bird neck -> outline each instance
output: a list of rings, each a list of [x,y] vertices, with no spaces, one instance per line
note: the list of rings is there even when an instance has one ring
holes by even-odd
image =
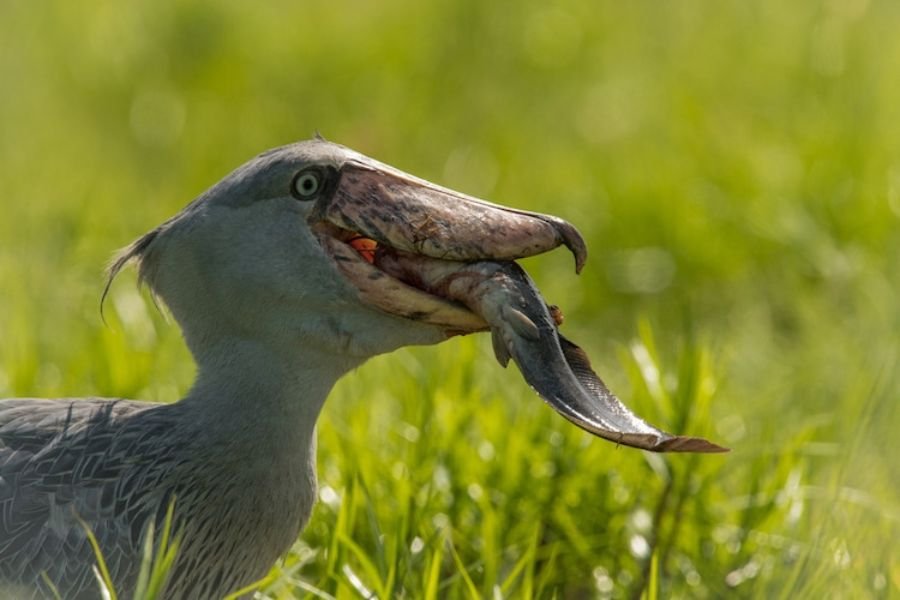
[[[218,336],[214,343],[208,339],[190,344],[198,365],[197,380],[185,399],[162,408],[179,414],[169,422],[182,431],[170,432],[169,439],[179,440],[183,472],[173,472],[172,477],[182,483],[181,513],[189,523],[184,540],[194,548],[222,547],[224,554],[216,557],[224,574],[247,567],[247,555],[252,555],[246,581],[256,581],[294,541],[311,514],[316,495],[315,424],[325,400],[338,378],[355,365],[338,356],[329,356],[314,349],[314,345],[287,345],[238,337]],[[216,520],[189,517],[193,514],[217,515]],[[221,540],[242,540],[236,547]],[[246,531],[258,533],[247,540]]]
[[[314,435],[315,424],[325,400],[338,379],[360,363],[340,356],[324,354],[309,345],[295,343],[288,345],[238,337],[223,337],[203,344],[202,349],[192,348],[198,368],[197,379],[187,397],[179,403],[191,414],[194,423],[228,438],[234,443],[246,442],[250,447],[272,444],[285,450],[298,444],[308,448]]]

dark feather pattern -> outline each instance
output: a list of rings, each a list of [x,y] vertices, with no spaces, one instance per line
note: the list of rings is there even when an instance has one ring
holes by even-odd
[[[98,598],[99,588],[87,566],[97,562],[79,518],[91,527],[101,546],[115,582],[124,586],[135,578],[140,555],[140,536],[128,531],[139,522],[138,533],[156,513],[159,487],[150,486],[151,494],[143,494],[149,481],[166,478],[165,463],[160,461],[161,448],[148,444],[147,431],[161,432],[166,426],[165,411],[153,410],[154,404],[123,401],[84,400],[62,401],[17,399],[0,401],[0,575],[0,580],[16,588],[29,589],[30,598],[52,595],[44,579],[49,579],[64,598]],[[134,506],[129,512],[126,499]]]
[[[53,598],[48,579],[64,599],[100,598],[100,588],[90,569],[97,562],[82,522],[95,534],[117,590],[132,590],[138,573],[146,526],[153,521],[159,528],[171,499],[175,497],[175,529],[182,532],[182,554],[189,559],[177,561],[168,581],[166,598],[218,598],[263,576],[300,530],[300,517],[278,516],[284,538],[271,551],[255,553],[239,543],[223,549],[222,532],[229,531],[244,540],[258,526],[265,532],[268,526],[241,509],[248,508],[246,495],[237,496],[242,490],[253,489],[254,481],[243,485],[226,465],[217,465],[204,437],[187,431],[180,406],[121,400],[84,399],[72,400],[9,399],[0,401],[0,597]]]

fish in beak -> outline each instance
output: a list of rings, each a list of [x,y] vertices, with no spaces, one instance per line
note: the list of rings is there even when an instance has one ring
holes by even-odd
[[[548,307],[532,281],[521,267],[512,261],[483,261],[471,263],[456,263],[425,258],[411,254],[394,252],[376,255],[376,264],[389,273],[401,279],[415,277],[420,286],[432,293],[461,302],[489,323],[495,357],[504,368],[512,358],[527,382],[550,406],[567,419],[584,430],[615,443],[657,452],[688,452],[707,453],[724,452],[728,450],[703,438],[672,435],[649,424],[630,411],[605,385],[593,370],[585,351],[558,333],[562,318],[559,308]]]
[[[502,207],[449,190],[363,157],[342,164],[332,192],[321,196],[309,217],[311,228],[340,273],[354,285],[363,301],[385,312],[443,327],[448,336],[490,330],[497,359],[505,367],[511,358],[516,362],[524,378],[547,403],[568,420],[592,434],[617,443],[658,452],[722,452],[728,450],[702,438],[672,435],[656,428],[633,414],[598,378],[583,350],[559,334],[561,312],[548,306],[527,274],[513,261],[566,245],[574,255],[576,272],[580,271],[586,259],[586,243],[572,225],[556,217]]]
[[[308,219],[321,245],[340,271],[356,288],[363,301],[391,314],[444,327],[449,335],[485,330],[488,324],[482,318],[459,303],[425,292],[414,282],[390,277],[373,263],[376,255],[398,251],[444,261],[510,260],[538,255],[564,244],[574,254],[576,273],[582,269],[587,257],[586,244],[574,226],[556,217],[503,207],[438,186],[361,156],[340,165],[331,193],[322,194]]]

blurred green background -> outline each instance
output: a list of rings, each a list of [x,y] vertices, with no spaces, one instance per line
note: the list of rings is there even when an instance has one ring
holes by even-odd
[[[124,276],[114,286],[104,327],[98,309],[104,266],[114,250],[167,218],[227,172],[263,149],[321,134],[427,179],[502,203],[557,214],[575,223],[587,238],[592,257],[580,278],[563,251],[525,262],[541,288],[566,314],[565,334],[584,346],[610,387],[642,415],[668,429],[711,437],[735,449],[726,457],[652,456],[592,439],[547,410],[516,373],[498,368],[484,339],[470,338],[378,358],[340,382],[320,423],[321,500],[314,519],[264,592],[274,598],[301,596],[488,597],[888,597],[900,590],[900,375],[900,3],[888,0],[665,2],[546,1],[149,2],[0,1],[0,396],[105,395],[174,401],[188,388],[194,370],[176,330]]]

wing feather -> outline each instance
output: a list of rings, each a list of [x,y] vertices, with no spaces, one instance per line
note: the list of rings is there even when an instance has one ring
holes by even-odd
[[[133,509],[127,510],[122,482],[138,479],[147,472],[126,456],[139,456],[145,465],[154,461],[162,450],[150,447],[147,431],[163,425],[150,419],[155,404],[129,401],[94,399],[67,400],[13,399],[0,401],[0,590],[27,588],[37,597],[52,596],[42,574],[46,575],[64,598],[97,597],[97,583],[89,576],[95,558],[82,524],[86,524],[97,538],[115,581],[128,581],[136,575],[125,570],[139,564],[140,534],[147,519],[156,513],[145,499],[129,498]]]

